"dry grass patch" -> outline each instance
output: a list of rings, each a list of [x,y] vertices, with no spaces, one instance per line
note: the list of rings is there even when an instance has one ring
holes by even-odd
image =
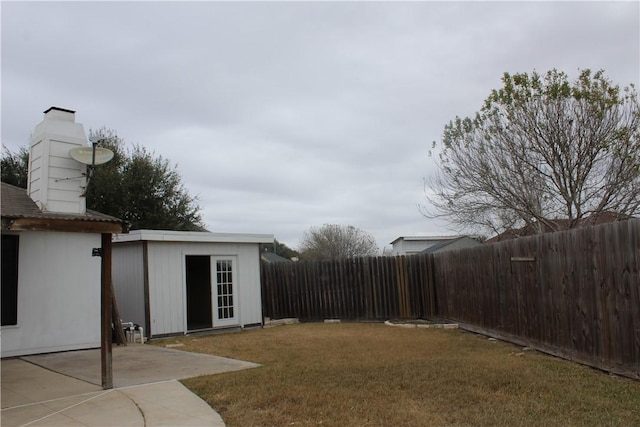
[[[229,426],[279,426],[302,425],[359,426],[525,425],[640,425],[640,383],[613,377],[572,363],[531,352],[521,352],[521,348],[457,330],[405,329],[375,324],[300,324],[280,327],[204,337],[171,339],[185,344],[181,349],[230,357],[262,364],[261,368],[185,380],[184,384],[200,396],[219,412]]]

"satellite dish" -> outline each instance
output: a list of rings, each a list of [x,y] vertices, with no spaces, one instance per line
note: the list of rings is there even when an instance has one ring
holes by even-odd
[[[72,148],[69,152],[70,157],[80,163],[87,165],[87,172],[82,174],[82,176],[56,179],[56,182],[65,180],[76,179],[86,177],[86,182],[83,193],[79,197],[85,197],[89,183],[92,177],[96,165],[100,165],[109,162],[114,156],[114,152],[109,149],[97,146],[98,144],[103,138],[92,137],[90,139],[92,143],[92,147],[82,146]]]
[[[94,166],[103,164],[109,162],[114,156],[114,152],[106,148],[93,146],[95,147],[78,147],[72,148],[69,152],[70,156],[75,160],[86,165]]]

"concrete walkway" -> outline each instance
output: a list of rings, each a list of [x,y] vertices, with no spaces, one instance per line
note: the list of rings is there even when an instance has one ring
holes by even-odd
[[[14,426],[224,426],[223,420],[209,405],[176,380],[203,375],[207,375],[255,367],[260,365],[231,359],[162,348],[148,345],[129,344],[125,347],[114,347],[113,358],[114,390],[102,390],[100,383],[100,349],[48,354],[1,360],[1,377],[2,407],[0,423],[3,427]]]

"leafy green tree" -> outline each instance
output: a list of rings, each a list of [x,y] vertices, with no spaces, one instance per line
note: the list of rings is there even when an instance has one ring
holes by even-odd
[[[101,145],[114,151],[114,158],[109,162],[96,168],[88,186],[87,201],[89,207],[103,213],[115,216],[131,223],[131,229],[157,229],[191,231],[200,231],[204,229],[196,198],[192,197],[182,183],[181,177],[175,166],[161,156],[156,156],[145,148],[136,144],[127,150],[123,140],[116,135],[113,130],[103,129],[89,134],[103,136],[105,142]]]
[[[26,147],[21,147],[14,153],[4,146],[2,148],[2,156],[0,165],[1,175],[1,181],[21,188],[27,188],[28,170],[28,160],[29,154]]]
[[[605,212],[613,212],[622,216],[638,214],[640,210],[640,121],[638,95],[633,85],[621,89],[606,78],[603,71],[583,70],[572,84],[566,74],[554,69],[543,75],[537,73],[503,74],[503,88],[491,92],[480,111],[472,118],[456,118],[445,127],[441,143],[437,175],[426,182],[427,199],[435,209],[423,208],[423,213],[430,217],[443,216],[464,228],[479,228],[494,232],[500,232],[510,228],[528,226],[540,232],[558,228],[555,218],[569,220],[569,227],[578,226],[581,219]]]
[[[154,154],[141,146],[126,147],[124,141],[112,130],[103,128],[97,131],[91,131],[90,136],[103,136],[100,145],[113,151],[114,155],[112,160],[94,169],[87,188],[87,208],[123,219],[130,223],[132,229],[155,229],[193,231],[203,231],[204,227],[197,199],[188,193],[176,168],[168,160]],[[5,149],[2,159],[2,180],[9,183],[26,188],[28,156],[28,149],[20,148],[15,154]]]
[[[126,196],[123,192],[123,183],[124,177],[122,172],[129,161],[129,156],[125,149],[125,143],[113,130],[102,128],[95,132],[90,130],[90,136],[93,137],[99,135],[104,138],[99,145],[114,151],[114,156],[110,161],[95,168],[89,181],[87,189],[87,207],[93,210],[115,216],[124,219],[120,215],[123,209],[116,206],[126,203]],[[118,215],[113,213],[118,211]]]
[[[326,224],[321,227],[312,227],[304,233],[300,247],[300,255],[302,259],[313,260],[333,260],[347,258],[374,256],[379,255],[379,250],[374,237],[370,234],[362,230],[352,226],[348,226],[331,224]]]

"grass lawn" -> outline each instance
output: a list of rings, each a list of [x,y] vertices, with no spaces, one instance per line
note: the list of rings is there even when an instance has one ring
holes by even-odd
[[[185,380],[184,384],[200,396],[219,412],[228,426],[278,426],[317,425],[340,426],[553,425],[625,426],[640,425],[640,382],[618,378],[572,363],[533,352],[524,352],[518,347],[458,330],[407,329],[375,324],[301,324],[201,337],[174,338],[155,342],[158,346],[176,342],[184,343],[183,350],[207,353],[260,363],[262,367],[242,371]]]

